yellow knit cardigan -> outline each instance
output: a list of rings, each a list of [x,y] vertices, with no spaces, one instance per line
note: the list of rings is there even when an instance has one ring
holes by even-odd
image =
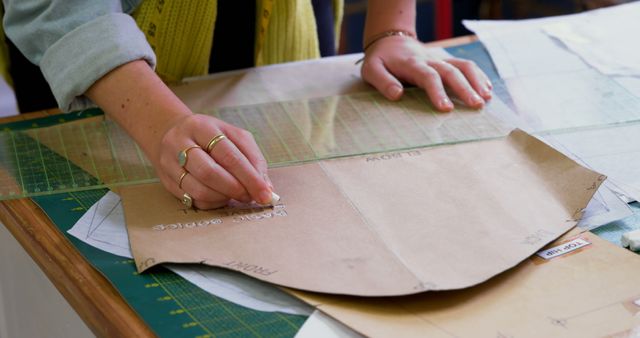
[[[217,0],[145,0],[133,14],[139,27],[143,30],[156,54],[157,58],[156,72],[167,82],[175,82],[187,77],[207,74],[216,18]],[[315,18],[311,0],[257,0],[255,52],[255,66],[316,58],[320,57]],[[343,0],[333,0],[335,23],[336,41],[338,41],[343,12]]]

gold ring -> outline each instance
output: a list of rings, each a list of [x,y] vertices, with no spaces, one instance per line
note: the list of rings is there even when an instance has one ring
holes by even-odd
[[[185,177],[187,176],[188,172],[185,170],[181,175],[179,179],[179,189],[182,189],[182,183]]]
[[[226,138],[227,137],[223,134],[219,134],[219,135],[214,136],[209,142],[206,147],[207,154],[208,152],[209,154],[218,143]]]
[[[184,193],[182,198],[181,201],[183,205],[187,208],[192,208],[193,204],[193,199],[188,193]]]
[[[180,166],[184,168],[186,166],[188,159],[188,151],[195,148],[201,148],[201,147],[197,145],[193,145],[181,150],[178,154],[178,163],[179,161]]]

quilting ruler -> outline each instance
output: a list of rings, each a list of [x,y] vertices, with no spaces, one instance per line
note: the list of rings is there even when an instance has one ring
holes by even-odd
[[[494,100],[482,110],[460,109],[444,114],[435,111],[422,91],[411,88],[400,102],[390,102],[378,93],[369,92],[338,96],[215,109],[201,112],[221,119],[252,132],[271,167],[276,167],[332,158],[372,153],[399,151],[419,147],[499,137],[507,134],[510,128],[496,117],[510,110],[499,100]],[[46,127],[18,131],[8,130],[0,131],[0,199],[9,199],[157,181],[153,168],[135,142],[117,125],[99,116]],[[66,161],[54,160],[53,155],[63,157]]]

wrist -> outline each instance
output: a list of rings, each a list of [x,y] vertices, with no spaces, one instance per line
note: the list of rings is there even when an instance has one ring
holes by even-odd
[[[390,29],[385,31],[384,31],[365,38],[363,44],[363,50],[366,54],[367,49],[368,49],[379,41],[386,38],[391,37],[398,36],[410,38],[417,39],[415,32],[407,30],[395,29]]]

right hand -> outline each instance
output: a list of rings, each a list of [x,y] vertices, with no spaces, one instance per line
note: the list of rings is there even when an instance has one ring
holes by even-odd
[[[272,186],[267,176],[267,164],[251,134],[244,130],[207,115],[196,115],[167,87],[145,60],[136,60],[117,67],[109,72],[93,84],[86,92],[86,96],[96,103],[134,139],[151,161],[158,176],[166,189],[179,199],[186,193],[190,195],[196,208],[209,209],[226,205],[230,199],[246,202],[255,201],[260,204],[270,204],[272,199]],[[223,133],[227,138],[218,143],[209,154],[204,149],[212,138]],[[202,147],[188,150],[188,161],[183,169],[179,163],[178,156],[181,151],[195,145]],[[179,180],[185,169],[188,173],[179,188]]]
[[[273,187],[267,175],[267,164],[251,133],[210,116],[198,114],[191,114],[181,119],[166,131],[162,138],[154,165],[157,173],[165,188],[180,200],[186,192],[193,198],[193,205],[199,209],[210,209],[224,206],[232,199],[246,203],[254,201],[260,204],[271,204]],[[178,153],[194,144],[201,147],[189,150],[186,164],[183,169],[178,162]],[[206,152],[206,146],[212,138],[223,133],[227,138],[217,143],[209,153]],[[183,179],[181,189],[178,180],[185,169],[188,173]]]

